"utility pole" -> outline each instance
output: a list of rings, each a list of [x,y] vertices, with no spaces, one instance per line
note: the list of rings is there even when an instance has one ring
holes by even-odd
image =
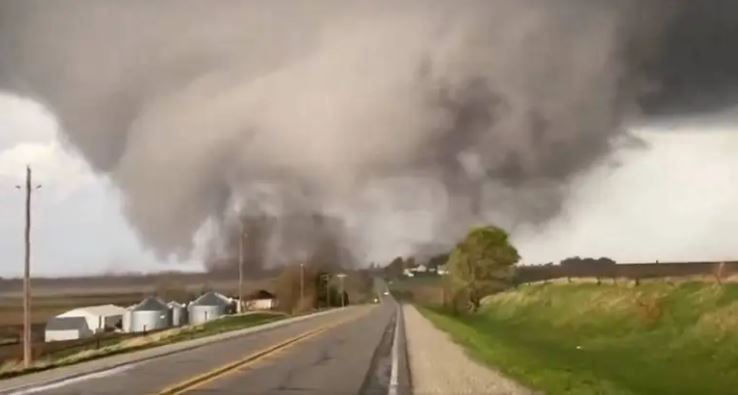
[[[346,276],[346,274],[341,273],[336,276],[340,279],[341,304],[341,307],[345,307],[345,298],[344,293],[345,295],[344,288],[344,279]]]
[[[330,290],[329,286],[330,278],[330,274],[326,273],[322,275],[321,274],[321,278],[325,278],[325,284],[326,292],[325,290],[326,302],[326,308],[330,308]]]
[[[31,334],[31,293],[30,270],[30,253],[31,211],[31,196],[34,189],[39,189],[41,186],[32,187],[32,172],[30,166],[27,166],[26,173],[26,181],[25,188],[26,192],[25,223],[25,260],[23,290],[24,290],[23,309],[23,355],[25,368],[30,368],[32,363]],[[17,189],[21,189],[21,186],[16,186]]]
[[[240,223],[239,236],[239,260],[238,264],[239,280],[238,290],[239,298],[239,304],[238,313],[242,313],[244,310],[243,287],[243,276],[244,254],[244,239],[245,235],[243,219],[239,218]]]
[[[300,303],[303,303],[304,299],[304,263],[300,263]]]

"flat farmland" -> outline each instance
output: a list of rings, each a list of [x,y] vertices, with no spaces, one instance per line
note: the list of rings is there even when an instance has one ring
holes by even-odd
[[[48,319],[63,312],[80,307],[107,304],[113,304],[125,307],[139,302],[147,296],[156,295],[167,301],[174,300],[186,302],[196,297],[204,291],[213,290],[232,296],[237,294],[238,284],[236,278],[226,278],[212,276],[202,273],[192,274],[182,273],[141,276],[105,276],[81,278],[65,278],[53,279],[45,278],[32,281],[32,335],[35,341],[42,341],[44,325]],[[16,279],[0,281],[0,345],[16,343],[22,327],[23,317],[22,294],[22,282]],[[261,289],[273,290],[273,278],[245,279],[244,288],[246,293]]]

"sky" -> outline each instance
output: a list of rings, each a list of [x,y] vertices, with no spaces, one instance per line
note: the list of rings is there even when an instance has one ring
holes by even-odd
[[[524,263],[541,263],[560,260],[570,256],[608,256],[620,262],[634,262],[737,259],[738,245],[734,238],[738,229],[738,187],[738,127],[729,123],[724,114],[720,119],[664,125],[655,124],[634,128],[633,132],[647,143],[644,147],[622,149],[606,162],[573,181],[562,215],[540,226],[524,226],[511,230],[513,240],[521,253]],[[0,277],[21,276],[23,265],[23,193],[14,187],[23,183],[25,167],[29,163],[34,171],[34,183],[43,186],[33,194],[33,272],[38,275],[50,276],[178,270],[199,271],[202,266],[196,257],[183,262],[162,261],[146,250],[121,213],[120,194],[106,177],[94,174],[84,161],[62,139],[55,116],[37,102],[7,94],[0,94],[0,268]]]
[[[182,263],[174,267],[168,262],[161,262],[145,251],[121,214],[119,193],[106,177],[96,176],[82,159],[61,140],[56,118],[38,103],[7,94],[0,94],[0,208],[0,277],[12,277],[22,275],[24,251],[24,193],[14,187],[25,183],[25,165],[32,165],[34,185],[41,184],[41,189],[33,191],[32,214],[32,271],[38,275],[61,276],[107,273],[145,272],[161,270],[187,270],[200,269],[200,264]]]

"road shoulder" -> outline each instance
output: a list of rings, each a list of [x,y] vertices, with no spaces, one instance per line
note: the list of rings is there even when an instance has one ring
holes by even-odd
[[[428,320],[412,305],[405,305],[403,309],[405,324],[408,362],[414,394],[498,394],[513,395],[534,394],[532,392],[493,369],[486,367],[471,359],[459,345],[453,342],[449,335],[438,329]]]

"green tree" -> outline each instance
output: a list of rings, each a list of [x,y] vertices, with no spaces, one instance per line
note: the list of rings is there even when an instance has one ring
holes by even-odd
[[[492,226],[473,229],[457,246],[451,254],[448,262],[453,302],[453,306],[455,310],[461,309],[475,311],[480,307],[481,299],[485,296],[503,289],[510,285],[514,272],[514,266],[520,259],[518,252],[509,241],[508,234],[502,229]]]
[[[389,265],[385,267],[385,276],[390,279],[394,279],[399,278],[402,274],[405,267],[405,263],[401,257],[397,257],[391,261]]]

